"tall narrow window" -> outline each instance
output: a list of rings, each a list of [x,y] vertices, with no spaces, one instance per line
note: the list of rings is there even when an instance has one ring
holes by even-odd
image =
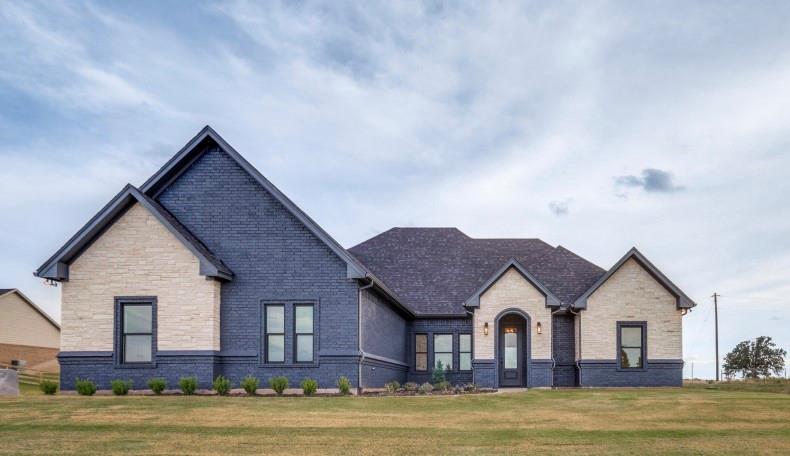
[[[427,336],[426,334],[415,334],[415,371],[427,371],[428,363]]]
[[[314,358],[313,354],[314,340],[314,318],[313,305],[294,305],[295,319],[295,346],[296,362],[313,362]]]
[[[452,370],[452,360],[453,356],[452,349],[452,334],[438,334],[434,336],[434,368],[438,368],[439,364],[446,370]]]
[[[623,324],[619,326],[619,337],[620,345],[619,349],[620,357],[620,368],[644,368],[644,331],[645,327],[642,325],[629,325]]]
[[[284,354],[285,341],[284,326],[284,305],[279,304],[277,305],[265,305],[265,327],[266,349],[266,362],[284,362],[285,357]]]
[[[122,355],[123,363],[148,363],[152,361],[153,325],[153,319],[152,304],[148,303],[126,303],[122,305]]]
[[[459,334],[459,370],[466,371],[471,370],[471,334]]]

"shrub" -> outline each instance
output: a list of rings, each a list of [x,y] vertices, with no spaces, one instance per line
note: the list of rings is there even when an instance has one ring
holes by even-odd
[[[54,395],[57,391],[58,387],[58,383],[51,380],[43,379],[39,386],[41,391],[45,394],[50,395]]]
[[[241,382],[241,386],[245,391],[249,395],[255,395],[258,388],[260,382],[258,378],[251,375],[247,375]]]
[[[405,391],[410,392],[414,392],[418,391],[419,385],[416,383],[412,382],[408,382],[403,385]]]
[[[432,392],[434,388],[432,384],[428,382],[424,382],[419,388],[419,393],[422,394],[427,394]]]
[[[351,387],[351,383],[349,379],[345,376],[341,376],[338,380],[337,385],[339,390],[342,395],[346,395],[350,394]]]
[[[167,384],[165,379],[160,377],[161,378],[152,378],[148,380],[147,384],[154,394],[159,395],[166,389]]]
[[[435,384],[434,387],[436,390],[445,392],[451,390],[452,386],[449,381],[444,381]]]
[[[97,390],[96,384],[92,381],[88,379],[83,379],[77,378],[75,381],[75,388],[80,395],[91,396],[95,394]]]
[[[197,377],[193,376],[187,377],[181,377],[178,383],[182,393],[186,395],[190,395],[194,394],[197,388],[198,384]]]
[[[465,385],[464,386],[464,391],[469,392],[473,392],[477,391],[478,388],[476,384],[472,383],[470,383]]]
[[[392,380],[394,381],[389,382],[385,384],[385,387],[388,393],[395,393],[400,387],[400,385],[398,381]]]
[[[113,394],[120,396],[127,395],[133,384],[132,379],[126,380],[115,379],[111,381],[111,387]]]
[[[303,379],[300,385],[303,390],[304,395],[308,396],[312,396],[316,392],[318,388],[318,382],[310,377]]]
[[[275,392],[279,396],[283,395],[284,390],[288,388],[289,384],[287,377],[281,376],[276,376],[278,377],[273,377],[269,379],[270,386]]]
[[[230,380],[226,377],[221,375],[216,377],[213,383],[212,387],[219,395],[223,396],[229,393],[231,388],[231,384]]]
[[[445,374],[445,370],[443,365],[441,361],[438,361],[436,368],[432,370],[431,377],[432,375],[431,381],[434,385],[442,383],[446,381]]]

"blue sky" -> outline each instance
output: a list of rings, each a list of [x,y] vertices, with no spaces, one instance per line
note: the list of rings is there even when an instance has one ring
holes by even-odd
[[[634,244],[700,304],[684,321],[684,356],[699,377],[713,375],[712,292],[719,291],[722,352],[744,339],[768,334],[790,350],[790,90],[790,3],[625,2],[465,3],[239,2],[4,2],[0,9],[0,287],[18,287],[58,318],[59,289],[45,286],[30,273],[128,182],[139,185],[205,124],[209,124],[346,247],[394,226],[455,226],[474,237],[536,237],[565,246],[607,269]]]

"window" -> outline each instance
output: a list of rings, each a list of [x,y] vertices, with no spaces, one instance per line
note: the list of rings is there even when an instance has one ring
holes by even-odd
[[[452,347],[453,343],[451,334],[436,334],[434,337],[434,368],[438,368],[440,362],[445,370],[452,370]]]
[[[153,346],[153,305],[150,303],[121,303],[122,313],[121,358],[123,363],[150,363],[152,360]]]
[[[618,324],[619,334],[618,333],[619,345],[619,367],[624,369],[639,368],[644,368],[644,338],[645,324]]]
[[[471,370],[471,334],[459,334],[459,370],[466,371]]]
[[[427,371],[428,362],[427,341],[427,334],[415,334],[415,350],[416,354],[415,365],[415,371]]]
[[[314,358],[313,354],[314,328],[313,305],[294,305],[295,321],[295,348],[296,362],[313,362]]]
[[[284,319],[285,309],[284,305],[279,304],[277,305],[265,305],[265,329],[266,351],[266,362],[284,362],[285,358],[284,351],[285,344],[284,323]]]

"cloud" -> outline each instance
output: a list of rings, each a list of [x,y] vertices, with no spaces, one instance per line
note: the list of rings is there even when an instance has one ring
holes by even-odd
[[[558,216],[567,215],[569,212],[569,205],[572,201],[572,199],[565,199],[563,200],[550,202],[548,206],[550,210],[553,214]]]
[[[673,181],[673,176],[670,172],[658,169],[651,168],[647,168],[642,171],[641,177],[633,175],[620,176],[615,178],[615,186],[621,188],[640,188],[649,193],[672,193],[684,190],[685,187],[676,185]],[[622,196],[622,193],[618,193],[618,196]]]

